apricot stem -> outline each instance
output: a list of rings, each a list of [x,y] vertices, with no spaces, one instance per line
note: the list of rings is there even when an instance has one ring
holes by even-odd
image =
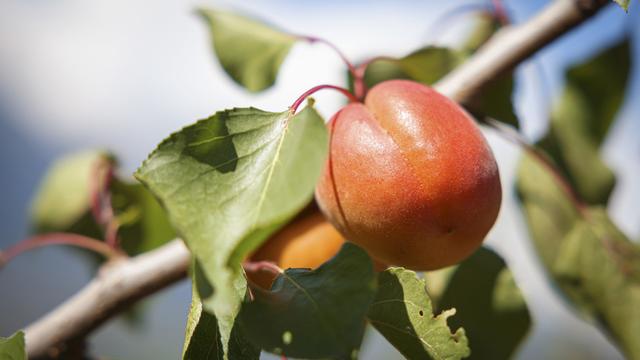
[[[335,90],[341,93],[351,100],[349,101],[356,102],[360,101],[347,89],[332,85],[325,84],[323,85],[319,85],[312,88],[303,93],[290,107],[290,112],[295,113],[302,102],[308,97],[318,91],[325,89],[330,89]]]
[[[306,41],[312,44],[315,43],[320,43],[325,45],[332,49],[341,59],[348,69],[353,78],[353,82],[354,90],[356,98],[361,99],[364,97],[364,93],[365,89],[363,76],[359,73],[357,68],[353,64],[346,56],[336,45],[325,39],[313,36],[303,35],[297,35],[298,38]]]
[[[90,184],[91,192],[91,211],[96,223],[104,228],[104,235],[106,244],[115,249],[119,248],[118,233],[119,225],[115,216],[112,205],[110,188],[114,178],[114,166],[113,161],[106,159],[101,159],[94,166]]]
[[[496,17],[500,22],[503,26],[509,25],[510,23],[510,18],[509,13],[504,5],[503,0],[491,0],[492,4],[494,11],[493,11]]]
[[[499,135],[524,149],[530,155],[548,170],[552,175],[578,211],[584,218],[588,218],[587,205],[579,196],[573,187],[567,179],[561,172],[554,163],[551,162],[546,155],[541,150],[530,144],[516,131],[510,127],[490,117],[485,116],[483,122],[492,128],[496,130]]]
[[[265,271],[270,272],[276,275],[281,275],[284,271],[275,264],[269,261],[258,261],[256,262],[245,262],[243,265],[244,270],[248,272],[252,272]]]
[[[48,233],[31,237],[23,240],[12,246],[4,251],[0,252],[0,267],[4,265],[17,256],[25,252],[33,249],[50,245],[70,245],[86,249],[102,255],[108,259],[124,255],[123,253],[113,248],[104,242],[92,238],[77,234],[67,233]]]

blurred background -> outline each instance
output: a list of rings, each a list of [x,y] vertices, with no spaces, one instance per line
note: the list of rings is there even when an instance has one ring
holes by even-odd
[[[171,132],[224,108],[253,106],[272,111],[282,111],[305,90],[320,83],[345,84],[345,71],[340,59],[325,46],[298,43],[287,58],[275,86],[260,95],[249,95],[223,72],[212,53],[208,29],[194,10],[202,5],[229,8],[253,14],[292,32],[315,35],[332,41],[354,62],[373,55],[402,56],[427,44],[453,43],[469,28],[465,17],[454,18],[442,28],[432,29],[429,25],[450,9],[463,4],[481,4],[481,0],[465,1],[286,1],[209,2],[177,0],[0,0],[0,249],[27,236],[29,203],[50,162],[65,153],[88,148],[110,149],[120,158],[124,174],[131,174],[152,149]],[[535,59],[543,64],[545,81],[541,81],[540,71],[531,59],[518,67],[514,100],[524,134],[532,141],[540,137],[547,127],[550,101],[561,89],[565,67],[580,61],[628,33],[632,40],[634,63],[625,103],[605,144],[603,156],[619,179],[609,206],[610,216],[631,239],[640,239],[640,114],[640,102],[630,101],[640,96],[640,74],[635,70],[640,49],[640,4],[632,2],[629,15],[611,5],[590,22],[539,52]],[[549,286],[532,251],[524,221],[513,192],[513,177],[520,150],[489,133],[489,139],[500,165],[505,197],[499,220],[487,242],[504,256],[525,295],[534,318],[534,327],[516,357],[522,359],[619,359],[621,355],[598,331],[575,316]],[[25,254],[0,271],[0,336],[6,336],[32,322],[76,292],[93,276],[91,262],[64,248],[50,247]],[[190,299],[190,285],[185,281],[146,301],[146,312],[141,321],[132,326],[122,319],[114,319],[91,338],[93,353],[112,359],[177,359],[181,351],[185,321]],[[525,21],[546,5],[547,1],[514,1],[504,1],[515,23]],[[362,359],[402,358],[374,334],[366,339],[362,352]],[[321,113],[328,118],[344,100],[338,95],[324,92],[315,96]]]

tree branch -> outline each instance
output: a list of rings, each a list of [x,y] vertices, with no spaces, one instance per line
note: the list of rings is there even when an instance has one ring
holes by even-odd
[[[26,346],[30,358],[43,356],[60,344],[83,337],[134,302],[170,285],[185,276],[190,257],[187,249],[179,239],[160,248],[139,256],[106,265],[95,279],[73,297],[26,329]],[[435,85],[438,90],[458,102],[465,103],[481,91],[482,87],[521,62],[541,48],[590,17],[606,4],[607,0],[557,0],[523,25],[505,27],[500,31],[470,59]]]
[[[435,86],[437,90],[458,102],[464,104],[480,93],[483,87],[503,74],[510,70],[543,47],[581,23],[593,15],[610,1],[606,0],[556,0],[527,22],[521,25],[504,27],[499,31],[471,58],[439,81]]]
[[[95,278],[78,293],[44,317],[29,326],[25,330],[27,351],[30,359],[55,354],[60,350],[55,347],[72,340],[82,338],[136,301],[162,289],[185,277],[191,254],[181,240],[175,240],[157,249],[130,259],[125,258],[106,263]]]

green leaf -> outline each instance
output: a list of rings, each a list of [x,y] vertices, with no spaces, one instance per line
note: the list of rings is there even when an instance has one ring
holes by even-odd
[[[397,349],[408,359],[421,359],[430,358],[438,360],[443,359],[460,359],[471,355],[464,329],[459,328],[452,334],[446,320],[457,312],[454,308],[442,312],[436,316],[433,312],[431,300],[427,294],[424,280],[419,279],[414,272],[400,268],[390,268],[379,274],[378,283],[378,292],[370,308],[367,316],[372,325]]]
[[[8,338],[0,337],[0,359],[5,360],[26,360],[27,358],[25,347],[24,333],[22,331],[18,331]]]
[[[628,8],[630,3],[630,0],[612,0],[617,4],[626,12],[628,12]]]
[[[34,229],[37,233],[56,232],[66,232],[75,233],[98,239],[103,238],[103,231],[96,222],[91,213],[91,189],[97,166],[102,162],[115,162],[114,157],[108,153],[94,150],[71,154],[59,159],[49,170],[33,201],[32,210],[32,221]],[[165,212],[150,192],[141,184],[124,181],[114,176],[110,187],[112,204],[119,226],[119,235],[123,249],[130,255],[136,255],[159,246],[176,237],[171,227]]]
[[[446,280],[443,291],[436,298],[431,290],[431,283],[442,271],[425,274],[430,294],[437,304],[437,312],[454,307],[458,311],[449,324],[454,328],[463,326],[472,348],[471,359],[510,359],[527,334],[531,324],[531,317],[523,297],[504,261],[495,252],[483,247],[459,265],[446,270]]]
[[[512,100],[512,96],[514,88],[514,82],[513,73],[509,73],[497,78],[487,85],[486,89],[479,93],[478,97],[471,100],[465,105],[474,116],[480,118],[488,116],[517,128],[519,127],[518,119],[516,115]]]
[[[577,191],[581,198],[591,204],[606,204],[615,184],[615,176],[600,157],[600,147],[606,136],[623,101],[630,68],[630,50],[628,38],[624,40],[587,61],[570,69],[567,74],[567,82],[559,102],[555,104],[552,113],[549,133],[540,143],[541,147],[546,150],[563,171]]]
[[[230,338],[227,356],[225,356],[225,351],[222,342],[222,336],[216,316],[208,312],[204,311],[196,287],[195,282],[192,291],[192,300],[187,321],[186,332],[182,358],[185,360],[211,360],[238,359],[245,360],[258,359],[260,355],[260,349],[253,346],[242,332],[242,328],[234,320],[230,334]]]
[[[152,194],[141,184],[124,182],[115,178],[111,185],[112,201],[115,215],[119,224],[119,231],[120,245],[128,255],[134,256],[161,246],[177,236],[172,228],[166,213]]]
[[[217,316],[225,350],[232,325],[240,306],[246,284],[240,264],[245,257],[270,235],[302,209],[312,198],[314,189],[327,153],[328,137],[324,122],[314,109],[309,106],[293,117],[290,111],[275,113],[249,108],[222,111],[183,129],[163,141],[136,172],[136,177],[156,195],[168,211],[171,221],[200,264],[202,281],[198,282],[199,293],[206,311],[213,313]]]
[[[51,166],[41,184],[32,202],[31,211],[31,220],[35,231],[39,233],[61,231],[70,231],[82,229],[89,233],[98,232],[94,223],[91,227],[92,220],[89,213],[91,204],[91,179],[96,165],[101,161],[112,161],[112,157],[107,153],[100,151],[86,151],[66,156],[58,160]]]
[[[199,12],[208,22],[213,40],[213,45],[216,55],[227,74],[235,81],[250,91],[257,92],[265,89],[273,85],[280,67],[290,49],[297,39],[295,36],[275,29],[260,22],[232,13],[208,9],[204,9]]]
[[[596,206],[582,215],[576,211],[569,199],[561,190],[553,178],[541,165],[530,158],[525,156],[520,165],[517,185],[534,244],[548,272],[564,295],[582,314],[605,330],[614,341],[630,359],[640,359],[640,343],[637,338],[640,333],[640,248],[625,237],[608,218],[604,210]]]
[[[368,87],[372,87],[376,84],[391,79],[411,79],[429,85],[433,84],[456,67],[463,62],[464,58],[460,52],[451,49],[440,47],[429,46],[418,50],[402,58],[382,58],[369,64],[365,73],[365,83]]]
[[[244,304],[239,317],[251,341],[268,351],[298,358],[355,358],[363,335],[367,310],[375,294],[376,282],[372,263],[368,255],[355,244],[345,243],[339,253],[333,258],[315,270],[299,269],[288,269],[276,279],[270,292],[254,289],[255,300]]]

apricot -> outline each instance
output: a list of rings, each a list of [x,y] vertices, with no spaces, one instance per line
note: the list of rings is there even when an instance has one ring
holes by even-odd
[[[391,80],[379,84],[370,90],[363,103],[350,103],[333,116],[328,125],[330,129],[330,153],[316,190],[316,199],[322,211],[333,225],[349,240],[363,247],[373,257],[387,264],[402,266],[419,271],[433,270],[457,263],[472,254],[480,245],[497,218],[501,201],[501,186],[496,161],[484,137],[472,118],[457,104],[429,87],[408,80]]]
[[[345,240],[341,234],[327,221],[321,213],[316,212],[297,219],[275,234],[260,247],[248,260],[253,261],[268,261],[272,262],[282,269],[293,268],[302,268],[315,269],[338,253]],[[268,290],[277,275],[264,271],[247,273],[250,280]]]

